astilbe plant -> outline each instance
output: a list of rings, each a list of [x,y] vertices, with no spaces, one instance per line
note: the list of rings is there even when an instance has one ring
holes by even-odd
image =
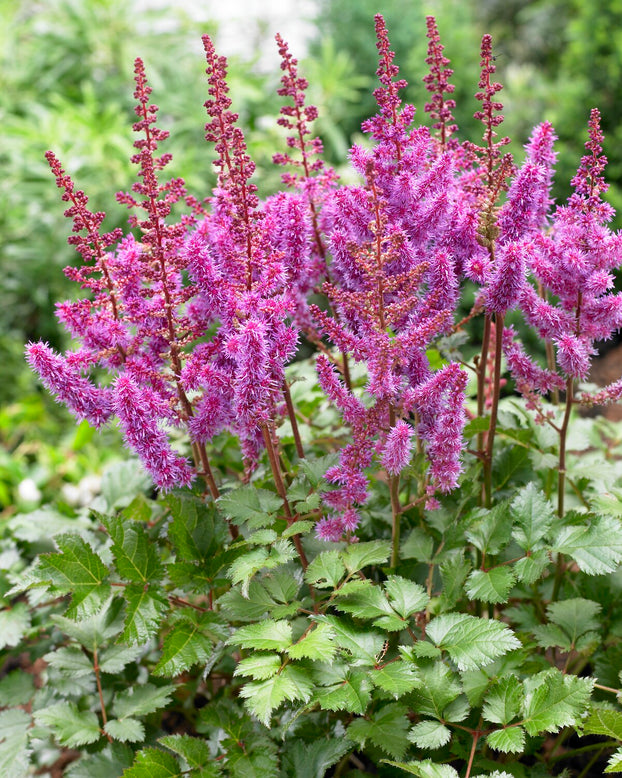
[[[591,112],[587,146],[567,204],[555,207],[551,196],[555,132],[547,121],[535,128],[518,169],[497,137],[503,118],[490,35],[483,36],[477,117],[484,124],[481,143],[458,140],[450,67],[433,17],[427,18],[430,127],[416,126],[382,16],[375,17],[378,56],[377,114],[361,126],[366,138],[349,153],[357,183],[343,185],[322,160],[322,146],[310,127],[318,112],[305,101],[307,85],[284,39],[276,37],[282,63],[280,118],[288,149],[273,156],[283,172],[284,189],[261,201],[252,177],[255,169],[228,93],[225,59],[204,36],[208,87],[206,137],[216,150],[217,187],[206,199],[190,196],[180,179],[163,179],[170,156],[159,151],[168,133],[158,128],[142,61],[136,60],[136,184],[117,198],[131,210],[128,234],[102,232],[103,213],[95,213],[51,151],[47,157],[66,204],[82,266],[65,270],[86,294],[58,305],[58,316],[78,346],[59,355],[43,342],[28,344],[26,356],[46,387],[79,419],[99,428],[116,418],[125,440],[158,488],[155,495],[115,496],[113,487],[74,531],[56,535],[56,547],[7,581],[8,597],[29,597],[33,631],[57,625],[46,659],[51,681],[33,697],[34,734],[0,740],[0,760],[13,753],[25,775],[35,738],[51,737],[61,749],[89,747],[67,775],[295,776],[412,773],[424,777],[554,775],[573,749],[574,730],[622,741],[622,711],[610,694],[617,692],[622,612],[611,596],[622,559],[618,452],[614,431],[592,432],[581,467],[567,440],[573,407],[616,401],[622,394],[622,380],[593,394],[584,386],[597,343],[622,327],[622,296],[614,290],[614,270],[621,264],[620,236],[610,230],[598,111]],[[301,336],[316,346],[313,368],[294,361]],[[530,326],[543,342],[542,355],[532,354],[521,339]],[[476,326],[482,333],[472,360],[461,350]],[[31,713],[17,711],[9,723],[25,731]],[[605,747],[596,742],[593,759],[578,768],[584,778]],[[93,681],[75,689],[66,683],[72,672]],[[474,304],[461,320],[457,311],[475,287]],[[622,750],[612,755],[608,771],[622,771]],[[162,711],[174,703],[180,727]],[[18,630],[25,636],[23,602]]]

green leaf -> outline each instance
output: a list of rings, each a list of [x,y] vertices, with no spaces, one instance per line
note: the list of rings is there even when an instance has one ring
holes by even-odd
[[[476,509],[470,516],[471,522],[466,533],[467,539],[479,550],[487,555],[495,555],[510,542],[512,524],[509,513],[509,507],[507,502],[502,502],[490,510],[482,508]]]
[[[370,580],[356,581],[356,592],[341,597],[339,592],[335,604],[338,609],[352,614],[352,615],[362,619],[372,619],[387,615],[396,616],[380,587],[373,584]]]
[[[408,740],[420,748],[431,749],[437,749],[447,744],[451,738],[451,732],[448,728],[438,721],[424,720],[415,725],[410,731],[408,735]]]
[[[352,574],[361,570],[366,566],[382,564],[387,561],[391,553],[391,545],[389,541],[381,541],[377,540],[368,542],[354,543],[350,544],[342,553],[343,560],[348,572]]]
[[[51,620],[66,634],[73,638],[86,648],[92,652],[110,641],[111,638],[118,636],[122,629],[123,623],[123,618],[122,614],[123,602],[120,598],[109,597],[96,611],[78,620],[58,615],[52,615]]]
[[[199,620],[196,624],[186,620],[173,625],[171,630],[164,638],[161,657],[153,671],[154,675],[166,677],[176,677],[196,664],[206,664],[212,652],[213,646],[212,640],[204,634],[204,624]]]
[[[150,477],[146,474],[138,460],[130,459],[120,462],[114,462],[107,466],[103,474],[101,482],[101,491],[110,511],[129,505],[137,493],[149,490],[153,486]]]
[[[436,646],[447,651],[460,670],[474,669],[485,666],[498,657],[521,646],[520,642],[506,625],[500,622],[479,618],[465,614],[450,613],[438,616],[429,623],[426,635]]]
[[[315,627],[308,632],[296,643],[287,649],[287,652],[292,659],[308,658],[314,660],[330,661],[333,657],[337,648],[333,641],[334,635],[333,629],[327,623],[315,623]]]
[[[579,638],[586,633],[600,630],[600,622],[597,617],[603,607],[597,602],[581,598],[572,598],[563,601],[550,603],[547,607],[547,615],[550,621],[562,628],[568,637],[571,645],[575,646]]]
[[[563,675],[558,669],[553,668],[525,681],[525,697],[521,722],[530,736],[546,732],[558,732],[562,727],[577,725],[587,711],[594,681],[589,678],[581,678],[570,675]]]
[[[71,593],[75,606],[96,590],[103,590],[103,585],[109,574],[108,569],[99,556],[81,536],[76,534],[65,534],[56,536],[55,541],[61,553],[46,554],[39,558],[39,563],[36,573],[43,580],[49,580],[56,589],[63,593]]]
[[[315,527],[315,522],[306,520],[299,520],[286,527],[281,534],[281,537],[288,538],[298,534],[305,534],[311,531]]]
[[[287,620],[276,621],[268,619],[260,623],[247,625],[239,628],[227,642],[229,644],[238,645],[244,648],[259,650],[269,650],[284,651],[292,645],[292,626]]]
[[[307,702],[311,696],[314,686],[310,677],[304,670],[290,664],[285,666],[281,673],[263,681],[251,682],[242,687],[240,694],[246,701],[247,708],[253,714],[268,728],[272,712],[285,700],[293,701],[300,700]]]
[[[5,778],[22,778],[29,774],[30,756],[31,751],[28,747],[28,732],[31,725],[31,716],[21,710],[14,708],[0,712],[0,774]]]
[[[384,585],[391,607],[405,620],[409,618],[416,613],[425,609],[429,601],[429,598],[425,589],[420,585],[400,576],[394,575],[389,575]]]
[[[7,673],[4,677],[0,679],[0,708],[20,705],[24,705],[30,701],[35,691],[34,680],[32,675],[23,671],[22,669],[17,669]]]
[[[337,663],[327,666],[323,665],[316,678],[314,700],[318,702],[323,710],[344,711],[363,715],[367,709],[371,698],[371,684],[366,672],[350,668],[346,664]]]
[[[112,776],[120,776],[123,772],[134,760],[134,753],[130,747],[119,742],[115,742],[106,746],[95,754],[84,755],[78,761],[74,762],[67,767],[64,774],[69,778],[112,778]]]
[[[296,556],[295,547],[287,540],[276,540],[271,548],[261,547],[251,550],[234,560],[229,569],[228,575],[234,584],[241,583],[243,595],[247,596],[250,586],[251,579],[259,570],[273,569],[290,561]]]
[[[432,560],[434,545],[434,539],[421,528],[414,528],[400,547],[400,559],[415,559],[422,562],[431,562]]]
[[[620,748],[609,758],[608,762],[608,766],[605,768],[604,773],[609,773],[622,772],[622,748]]]
[[[471,568],[471,564],[466,560],[462,554],[457,554],[444,561],[440,566],[440,571],[442,584],[441,593],[441,606],[444,611],[454,607],[463,595],[463,586],[467,576]]]
[[[30,627],[31,619],[28,607],[25,602],[18,602],[9,609],[0,610],[0,649],[7,647],[13,647],[19,645],[25,633]]]
[[[122,578],[136,584],[143,584],[162,580],[164,573],[164,568],[159,557],[156,544],[151,541],[147,534],[143,525],[124,519],[121,515],[101,517],[101,519],[113,542],[111,549],[115,557],[117,571]]]
[[[160,738],[158,742],[162,743],[164,746],[183,758],[184,758],[190,768],[195,768],[199,769],[209,764],[213,759],[209,747],[205,741],[201,739],[187,735],[169,735]]]
[[[282,662],[281,658],[278,654],[272,653],[261,654],[254,652],[251,656],[241,660],[237,665],[233,675],[240,675],[249,676],[256,680],[263,680],[273,677],[282,668]]]
[[[143,646],[137,646],[129,647],[118,644],[110,646],[102,651],[99,656],[99,668],[101,672],[109,674],[118,674],[130,663],[134,662],[143,652]]]
[[[513,569],[518,581],[530,585],[538,580],[550,563],[550,558],[547,549],[540,549],[517,561],[514,565]]]
[[[96,742],[101,736],[98,718],[95,714],[87,710],[79,710],[75,704],[70,702],[56,704],[37,711],[34,715],[35,721],[39,724],[50,728],[60,745],[72,748],[76,748]]]
[[[328,469],[336,464],[339,460],[339,454],[332,453],[315,459],[302,459],[299,464],[301,469],[305,474],[313,488],[317,488],[323,479],[324,475]]]
[[[451,703],[458,698],[462,691],[462,687],[456,674],[451,671],[443,662],[437,661],[430,665],[423,666],[419,669],[420,681],[414,692],[414,708],[418,713],[440,719],[444,718],[444,712]]]
[[[431,760],[415,761],[407,763],[382,760],[385,764],[391,765],[401,769],[420,778],[459,778],[459,774],[454,768],[449,765],[433,763]]]
[[[130,644],[143,644],[158,632],[162,624],[164,615],[169,607],[168,600],[164,594],[157,589],[146,588],[138,584],[130,584],[124,588],[124,594],[126,601],[126,609],[123,633],[123,639]]]
[[[330,615],[318,617],[318,621],[324,622],[332,626],[336,645],[347,650],[351,654],[352,660],[359,664],[374,666],[376,662],[376,657],[380,652],[384,643],[384,637],[381,633],[370,630],[360,630],[352,626],[343,619]]]
[[[622,741],[622,712],[616,710],[592,708],[589,716],[582,724],[582,729],[585,735],[602,735]]]
[[[170,754],[160,750],[152,748],[147,748],[137,753],[133,766],[125,770],[122,775],[122,778],[183,778],[183,774],[179,767],[175,758]]]
[[[497,730],[489,734],[486,739],[487,744],[492,748],[503,753],[520,753],[524,751],[525,743],[525,733],[524,728],[517,726]]]
[[[174,492],[166,496],[166,501],[171,511],[172,519],[167,530],[168,536],[174,547],[178,560],[204,562],[224,546],[228,537],[228,532],[226,524],[216,512],[212,503],[207,503],[196,495],[185,492]]]
[[[336,550],[329,550],[321,553],[310,562],[305,573],[305,581],[309,584],[317,588],[336,588],[339,582],[345,574],[346,569],[339,552]]]
[[[557,534],[553,549],[556,553],[562,553],[571,557],[582,571],[590,575],[599,575],[616,571],[622,559],[622,526],[619,520],[612,517],[593,517],[589,524],[584,521],[581,525],[562,527]]]
[[[295,741],[288,745],[288,749],[284,754],[284,758],[291,766],[290,774],[296,778],[324,778],[328,769],[338,762],[348,751],[351,747],[348,741],[342,738],[338,740],[334,739],[327,740],[323,739],[307,743],[300,741]]]
[[[56,669],[62,674],[68,677],[73,677],[90,676],[94,671],[92,662],[85,654],[82,649],[76,646],[60,647],[54,651],[47,654],[43,657],[48,665]]]
[[[409,665],[402,661],[395,661],[387,664],[381,668],[371,670],[369,674],[370,679],[375,686],[382,689],[397,698],[411,691],[420,684],[418,674],[413,666]]]
[[[148,683],[143,685],[131,687],[120,692],[114,697],[114,714],[118,719],[147,715],[165,707],[171,700],[171,696],[175,689],[172,685],[157,687],[152,684]]]
[[[521,489],[511,503],[510,509],[515,521],[515,526],[512,532],[514,538],[521,548],[530,551],[547,536],[555,519],[555,510],[542,491],[538,490],[533,481]]]
[[[135,742],[144,741],[145,733],[144,725],[139,721],[133,718],[124,718],[123,720],[111,719],[107,722],[104,728],[107,733],[115,740],[122,742]]]
[[[523,701],[523,691],[521,681],[514,675],[509,675],[501,678],[489,691],[484,704],[482,713],[485,719],[490,722],[504,725],[508,724],[519,715]]]
[[[272,522],[274,514],[282,509],[283,503],[280,497],[273,492],[250,485],[244,485],[229,492],[219,497],[217,503],[219,507],[227,517],[231,519],[238,525],[247,520],[249,528],[256,528],[268,525]]]
[[[511,590],[515,582],[515,577],[513,571],[508,567],[504,566],[500,566],[487,571],[479,570],[475,570],[470,573],[467,579],[466,590],[467,595],[472,599],[490,603],[496,603],[507,602]]]
[[[408,747],[407,734],[409,723],[406,716],[407,708],[397,703],[392,703],[375,712],[368,718],[359,718],[354,720],[346,730],[346,736],[363,747],[368,739],[383,751],[398,759],[402,757]]]

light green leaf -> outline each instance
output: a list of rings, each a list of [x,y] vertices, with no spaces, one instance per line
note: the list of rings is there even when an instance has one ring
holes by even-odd
[[[592,708],[589,717],[583,722],[582,726],[583,732],[587,735],[602,735],[622,741],[622,712],[616,710]]]
[[[512,502],[510,508],[515,524],[512,535],[521,548],[530,551],[546,537],[552,526],[555,519],[555,512],[552,505],[546,498],[542,491],[538,490],[533,482],[520,490]]]
[[[483,708],[483,716],[488,721],[499,724],[506,725],[519,715],[523,699],[523,693],[522,684],[516,676],[510,675],[501,678],[488,692]]]
[[[34,680],[32,675],[23,671],[22,669],[16,669],[9,672],[0,679],[0,708],[27,704],[31,700],[35,690]]]
[[[229,569],[228,575],[234,584],[242,583],[242,594],[247,597],[250,586],[251,579],[258,571],[266,569],[273,569],[290,561],[296,556],[295,547],[287,540],[278,540],[270,547],[260,547],[249,551],[234,560]]]
[[[120,719],[146,715],[164,707],[170,702],[171,696],[175,689],[172,685],[157,687],[152,684],[148,683],[143,685],[131,687],[120,692],[114,697],[114,715]]]
[[[166,747],[178,755],[184,758],[190,768],[195,768],[199,769],[209,764],[213,759],[208,746],[206,742],[199,738],[186,735],[169,735],[161,738],[157,741],[161,743]]]
[[[490,509],[478,508],[470,514],[469,528],[466,533],[467,539],[479,550],[488,555],[495,555],[510,542],[512,523],[509,513],[509,506],[507,502],[503,502]]]
[[[414,528],[400,547],[400,559],[415,559],[422,562],[431,562],[434,548],[434,541],[432,537],[420,528]]]
[[[496,603],[507,602],[511,590],[515,582],[515,577],[513,572],[509,567],[501,566],[487,571],[479,570],[475,570],[470,573],[467,579],[466,590],[467,595],[472,599],[490,603]]]
[[[267,619],[259,623],[247,625],[239,628],[226,643],[257,650],[269,650],[284,651],[292,645],[292,625],[286,620],[275,621],[271,619]]]
[[[117,644],[108,647],[101,652],[99,656],[99,668],[101,672],[111,674],[118,674],[129,664],[135,661],[144,651],[144,646],[134,646],[130,647]]]
[[[415,725],[408,734],[408,740],[421,748],[430,749],[437,749],[447,744],[451,738],[451,731],[445,726],[438,721],[424,720]]]
[[[111,638],[118,636],[122,629],[123,623],[123,617],[122,613],[123,603],[121,599],[110,597],[94,612],[78,620],[58,615],[52,615],[51,619],[63,632],[77,641],[91,652],[109,642]]]
[[[451,671],[443,662],[439,661],[431,665],[424,666],[419,669],[420,683],[416,688],[414,692],[415,703],[414,708],[418,713],[439,719],[444,718],[444,712],[451,703],[458,698],[462,691],[462,687],[456,674]]]
[[[331,615],[318,617],[318,621],[325,622],[331,626],[334,634],[334,641],[336,645],[347,650],[351,655],[353,663],[372,666],[376,665],[376,657],[380,652],[384,643],[384,635],[372,630],[360,630],[352,626],[343,619]]]
[[[152,748],[147,748],[137,753],[134,765],[123,772],[122,778],[183,778],[183,774],[177,763],[176,759],[170,754],[160,750]]]
[[[249,676],[256,680],[264,680],[272,677],[281,670],[282,664],[281,657],[277,654],[271,653],[263,654],[255,652],[249,657],[241,660],[237,665],[233,675],[240,675]]]
[[[65,676],[74,677],[89,676],[94,672],[93,668],[93,664],[85,654],[82,649],[76,646],[60,647],[54,651],[47,654],[43,657],[47,664],[56,669]]]
[[[599,575],[616,571],[622,559],[622,525],[618,519],[611,517],[593,517],[589,523],[585,521],[582,525],[562,527],[557,534],[553,550],[558,553],[566,554],[574,560],[582,571],[590,575]]]
[[[375,585],[370,580],[356,581],[356,591],[343,597],[339,592],[335,602],[337,608],[361,619],[371,619],[386,615],[395,615],[384,594],[379,586]]]
[[[272,523],[273,515],[284,507],[280,497],[273,492],[250,485],[244,485],[229,492],[219,497],[217,502],[218,506],[228,518],[232,519],[237,525],[247,521],[250,528],[257,528],[263,526],[267,526]]]
[[[400,576],[394,575],[389,575],[384,585],[392,608],[405,620],[426,607],[429,601],[429,598],[425,589],[420,585]]]
[[[105,731],[115,740],[122,742],[138,742],[144,740],[145,732],[144,725],[139,721],[133,718],[124,718],[123,720],[113,719],[109,720],[104,727]]]
[[[224,546],[228,537],[228,532],[226,524],[216,512],[212,503],[207,503],[201,498],[196,495],[183,491],[176,491],[166,496],[166,501],[171,510],[172,520],[169,525],[167,531],[168,536],[174,546],[178,560],[204,562]]]
[[[487,743],[491,748],[504,753],[519,753],[524,751],[525,743],[525,732],[523,728],[518,726],[514,726],[494,731],[487,736]]]
[[[310,562],[305,574],[305,581],[309,584],[317,588],[336,588],[339,582],[345,574],[346,569],[339,552],[336,550],[329,550],[321,553]]]
[[[346,736],[363,747],[368,739],[377,747],[396,758],[401,758],[408,747],[407,734],[409,723],[406,716],[407,708],[397,703],[392,703],[375,712],[368,718],[357,718],[347,727]]]
[[[529,556],[524,557],[516,562],[513,567],[515,575],[520,582],[530,585],[542,577],[544,571],[550,563],[549,555],[547,549],[540,549],[535,551]]]
[[[42,580],[49,580],[55,588],[64,593],[71,593],[75,606],[96,590],[103,588],[103,584],[110,573],[99,556],[82,537],[76,534],[65,534],[56,536],[55,541],[61,553],[46,554],[39,558],[39,563],[36,573]]]
[[[101,737],[99,722],[97,716],[88,710],[82,712],[74,703],[67,702],[56,704],[37,711],[34,715],[35,721],[39,724],[50,728],[60,745],[72,748],[77,748],[97,741]]]
[[[107,745],[100,751],[94,754],[85,754],[77,761],[70,764],[65,770],[66,778],[110,778],[114,776],[120,776],[123,772],[134,761],[134,753],[130,746],[121,743],[117,741]]]
[[[563,675],[559,670],[552,668],[541,673],[525,682],[525,697],[521,722],[530,736],[546,732],[556,732],[564,727],[578,724],[587,711],[594,682],[592,678],[581,678],[570,675]]]
[[[328,769],[339,761],[352,746],[345,738],[328,740],[322,739],[306,743],[302,741],[292,741],[284,755],[284,759],[291,764],[291,772],[286,773],[297,778],[324,778]]]
[[[285,700],[293,701],[300,700],[307,702],[311,696],[314,686],[310,677],[304,670],[290,664],[285,666],[281,673],[263,681],[250,682],[241,688],[240,694],[246,701],[246,707],[253,714],[268,728],[272,712]]]
[[[323,710],[341,711],[342,710],[361,715],[367,710],[371,697],[371,685],[366,672],[350,668],[345,665],[333,664],[327,668],[323,666],[322,671],[316,681],[314,698]],[[319,683],[325,684],[320,687]]]
[[[288,538],[298,534],[305,534],[311,531],[315,525],[315,522],[306,520],[298,520],[287,527],[280,535],[284,538]]]
[[[126,601],[126,609],[123,633],[123,639],[130,644],[144,644],[159,631],[162,624],[164,615],[169,607],[168,599],[159,589],[147,588],[138,584],[130,584],[124,588],[124,594]]]
[[[396,699],[401,696],[413,690],[420,683],[418,675],[414,667],[401,661],[395,661],[387,664],[382,668],[370,670],[369,675],[370,679],[375,686],[393,695]]]
[[[115,557],[117,571],[122,578],[136,584],[142,584],[161,581],[165,572],[158,554],[157,547],[149,538],[143,525],[124,518],[120,515],[101,517],[102,522],[106,528],[113,542],[111,549]]]
[[[17,646],[26,632],[30,627],[31,620],[28,605],[24,602],[19,602],[10,608],[0,610],[0,649],[7,647]]]
[[[471,564],[464,558],[462,554],[457,554],[452,556],[440,565],[440,571],[442,584],[441,593],[441,605],[443,610],[446,611],[454,607],[463,595],[463,588],[464,582],[471,568]]]
[[[414,761],[407,763],[382,760],[382,762],[399,768],[420,778],[459,778],[459,774],[451,765],[437,764],[428,759],[421,761]]]
[[[315,459],[302,459],[299,464],[301,469],[305,474],[313,488],[317,488],[327,470],[339,461],[339,454],[332,453]]]
[[[375,565],[382,564],[387,561],[391,553],[391,545],[389,541],[381,541],[377,540],[375,541],[356,543],[350,544],[342,553],[342,557],[345,565],[349,573],[357,572],[370,565]]]
[[[620,748],[609,758],[608,762],[608,766],[605,768],[604,773],[611,773],[622,772],[622,748]]]
[[[414,657],[432,659],[440,658],[442,654],[442,650],[439,648],[426,641],[421,640],[411,646],[412,653]]]
[[[547,615],[550,621],[562,628],[568,637],[571,645],[575,645],[580,637],[586,633],[600,630],[600,622],[597,616],[602,609],[601,605],[594,601],[581,598],[571,598],[563,601],[550,603],[547,607]]]
[[[488,665],[496,658],[521,646],[520,642],[506,625],[500,622],[476,617],[465,614],[450,613],[438,616],[429,623],[426,635],[435,645],[447,651],[460,670],[474,669]]]
[[[0,712],[0,774],[5,778],[22,778],[29,774],[30,756],[31,750],[28,746],[28,732],[31,725],[31,717],[22,710],[14,708]]]
[[[301,639],[296,643],[287,649],[287,652],[292,659],[308,658],[315,660],[330,661],[336,652],[337,648],[333,641],[334,635],[332,628],[328,624],[319,622]]]
[[[204,634],[204,626],[201,622],[195,623],[188,621],[183,621],[174,625],[169,633],[164,638],[161,657],[153,671],[154,675],[165,677],[176,677],[196,664],[206,664],[212,652],[213,648],[212,640]]]

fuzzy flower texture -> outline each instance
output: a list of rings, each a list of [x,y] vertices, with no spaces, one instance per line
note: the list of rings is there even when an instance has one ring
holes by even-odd
[[[288,101],[278,121],[288,134],[287,152],[275,155],[275,163],[284,166],[283,190],[261,202],[252,179],[254,168],[228,94],[225,59],[217,55],[208,36],[204,37],[208,83],[206,138],[215,147],[218,184],[209,199],[190,197],[182,180],[162,177],[171,155],[158,153],[168,133],[159,129],[142,62],[136,59],[136,184],[116,198],[130,209],[130,233],[101,231],[104,214],[94,212],[52,152],[46,154],[74,227],[69,241],[83,257],[81,266],[64,270],[88,295],[58,304],[57,315],[79,347],[60,355],[43,342],[28,344],[26,357],[47,388],[79,419],[99,427],[116,418],[126,440],[162,491],[201,479],[214,498],[218,496],[218,476],[210,465],[210,443],[223,430],[237,437],[249,478],[267,448],[271,463],[278,468],[278,428],[285,414],[296,424],[284,370],[296,353],[300,334],[318,347],[317,374],[321,389],[340,412],[351,436],[329,471],[317,533],[325,541],[354,537],[373,471],[383,473],[394,493],[416,455],[424,454],[430,462],[420,489],[420,500],[429,509],[458,484],[462,466],[467,370],[456,362],[429,363],[430,347],[455,330],[461,289],[466,279],[480,285],[475,310],[501,326],[505,359],[518,388],[537,409],[540,397],[587,376],[595,343],[622,327],[622,296],[613,292],[613,272],[622,259],[621,237],[607,228],[613,210],[600,197],[606,189],[598,111],[591,112],[588,143],[567,204],[554,209],[550,193],[555,157],[553,128],[545,122],[534,130],[519,170],[495,139],[501,121],[490,36],[483,36],[478,118],[484,125],[483,146],[458,141],[449,68],[433,17],[427,18],[430,128],[415,125],[415,108],[401,101],[403,87],[382,16],[375,18],[378,54],[377,114],[362,124],[370,142],[351,148],[350,161],[360,183],[343,185],[321,159],[322,145],[309,128],[318,111],[304,102],[306,85],[285,42],[277,36],[283,72],[279,94]],[[503,328],[503,315],[512,308],[522,311],[526,321],[552,347],[556,362],[543,367],[526,353],[511,328]],[[601,403],[622,396],[622,381],[594,398]],[[353,364],[364,367],[365,384],[351,380]],[[328,304],[319,307],[308,300],[322,292]],[[187,433],[187,448],[171,443],[181,439],[178,428]]]

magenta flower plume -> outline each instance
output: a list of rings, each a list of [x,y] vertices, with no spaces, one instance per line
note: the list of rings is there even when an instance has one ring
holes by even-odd
[[[409,463],[412,447],[412,429],[404,420],[398,420],[395,425],[388,433],[382,457],[382,464],[389,474],[396,475],[400,473]]]
[[[455,100],[446,96],[454,93],[455,86],[448,82],[454,71],[448,67],[450,61],[443,53],[444,47],[441,43],[435,18],[431,16],[426,16],[427,36],[429,40],[426,61],[430,68],[430,72],[423,79],[427,89],[432,95],[431,102],[425,104],[424,110],[429,113],[434,123],[433,128],[437,130],[441,149],[445,148],[451,136],[458,128],[453,122],[452,109],[456,108]]]

